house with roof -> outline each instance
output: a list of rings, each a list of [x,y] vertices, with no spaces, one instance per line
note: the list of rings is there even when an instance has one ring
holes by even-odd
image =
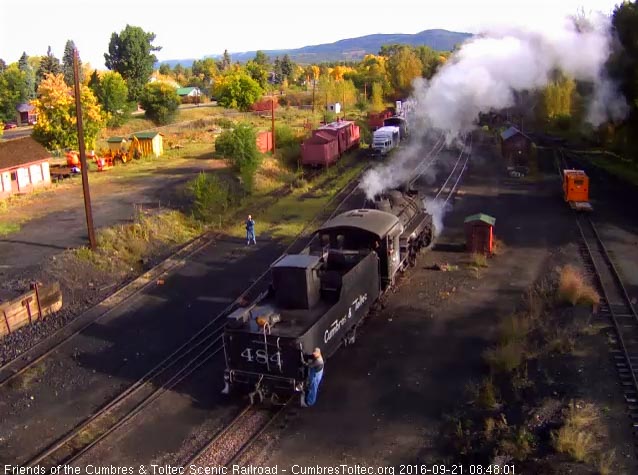
[[[504,157],[508,164],[515,166],[523,166],[527,165],[530,156],[531,148],[533,141],[530,137],[515,127],[511,126],[500,134],[502,156]]]
[[[163,154],[163,134],[156,132],[140,132],[132,134],[130,140],[137,139],[142,156],[154,154],[157,158]]]
[[[183,103],[196,103],[200,102],[201,97],[202,93],[198,87],[179,87],[176,91],[182,102]]]
[[[17,115],[16,118],[18,125],[33,125],[37,120],[37,115],[35,106],[28,103],[20,103],[16,108]]]
[[[51,154],[41,145],[29,136],[22,138],[0,142],[0,200],[13,194],[30,192],[39,187],[51,184],[50,169]]]

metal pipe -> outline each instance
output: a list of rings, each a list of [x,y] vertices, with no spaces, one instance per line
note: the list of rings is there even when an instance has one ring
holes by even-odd
[[[85,149],[83,128],[81,100],[81,94],[79,82],[78,51],[74,48],[73,63],[76,112],[77,124],[78,146],[80,155],[82,182],[86,217],[88,236],[91,250],[96,250],[96,242],[94,228],[88,179],[88,174]]]

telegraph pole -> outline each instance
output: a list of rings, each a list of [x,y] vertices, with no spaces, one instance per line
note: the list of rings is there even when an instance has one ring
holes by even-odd
[[[275,138],[275,123],[274,102],[274,90],[273,93],[271,103],[271,114],[272,146],[272,153],[274,157],[276,149]]]
[[[92,213],[90,194],[88,179],[88,174],[84,140],[83,129],[81,101],[81,95],[79,81],[78,56],[78,52],[76,47],[73,57],[74,81],[76,109],[77,125],[78,144],[80,156],[83,191],[87,226],[90,246],[91,250],[96,250],[96,243],[93,220]]]

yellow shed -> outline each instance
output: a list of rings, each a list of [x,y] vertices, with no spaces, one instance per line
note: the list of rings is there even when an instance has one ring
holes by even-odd
[[[156,132],[144,132],[142,133],[136,133],[131,136],[138,139],[140,148],[143,156],[154,154],[157,158],[163,154],[163,134]]]
[[[126,138],[122,137],[118,137],[114,136],[116,137],[111,137],[107,139],[107,143],[110,151],[115,152],[122,150],[126,151],[127,147],[127,142]]]

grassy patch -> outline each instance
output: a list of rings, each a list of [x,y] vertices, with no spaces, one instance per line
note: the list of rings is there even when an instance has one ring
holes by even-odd
[[[600,300],[600,296],[592,286],[588,284],[580,271],[571,265],[565,265],[560,272],[560,279],[557,294],[559,301],[567,302],[573,305],[591,305],[598,304]]]
[[[188,218],[178,211],[170,210],[153,212],[138,210],[132,223],[125,225],[107,227],[100,230],[97,237],[98,247],[95,252],[83,246],[72,251],[75,258],[88,262],[98,268],[110,271],[124,269],[141,269],[148,258],[163,251],[168,247],[183,244],[199,234],[203,228],[192,219]]]
[[[11,222],[6,223],[0,222],[0,237],[3,237],[8,235],[19,231],[21,227],[19,223]]]
[[[589,403],[577,403],[572,401],[567,408],[563,426],[552,434],[553,443],[556,450],[561,453],[565,453],[569,455],[577,461],[581,462],[590,461],[598,446],[595,434],[596,424],[599,420],[599,416],[594,405]]]
[[[512,341],[507,343],[498,345],[485,351],[483,355],[486,362],[489,366],[493,374],[507,373],[511,373],[515,370],[520,367],[524,359],[525,352],[523,343],[518,341]]]
[[[290,173],[273,178],[269,186],[265,187],[262,180],[261,185],[261,191],[245,201],[235,223],[229,228],[229,233],[234,236],[243,237],[244,233],[243,214],[251,213],[256,222],[256,234],[266,233],[273,237],[288,242],[298,235],[326,206],[332,197],[361,171],[366,163],[362,161],[357,161],[355,156],[351,156],[344,159],[314,180],[309,190],[305,186],[295,189],[266,206],[260,204],[269,201],[264,199],[264,188],[272,191],[270,187],[290,178],[295,179],[295,175]]]
[[[631,183],[631,184],[638,187],[638,164],[632,160],[604,153],[595,154],[590,153],[580,155],[580,157],[586,158],[594,165],[605,170],[609,173]]]
[[[479,253],[472,253],[470,257],[470,261],[469,266],[472,268],[484,268],[488,267],[487,257],[485,254]]]

